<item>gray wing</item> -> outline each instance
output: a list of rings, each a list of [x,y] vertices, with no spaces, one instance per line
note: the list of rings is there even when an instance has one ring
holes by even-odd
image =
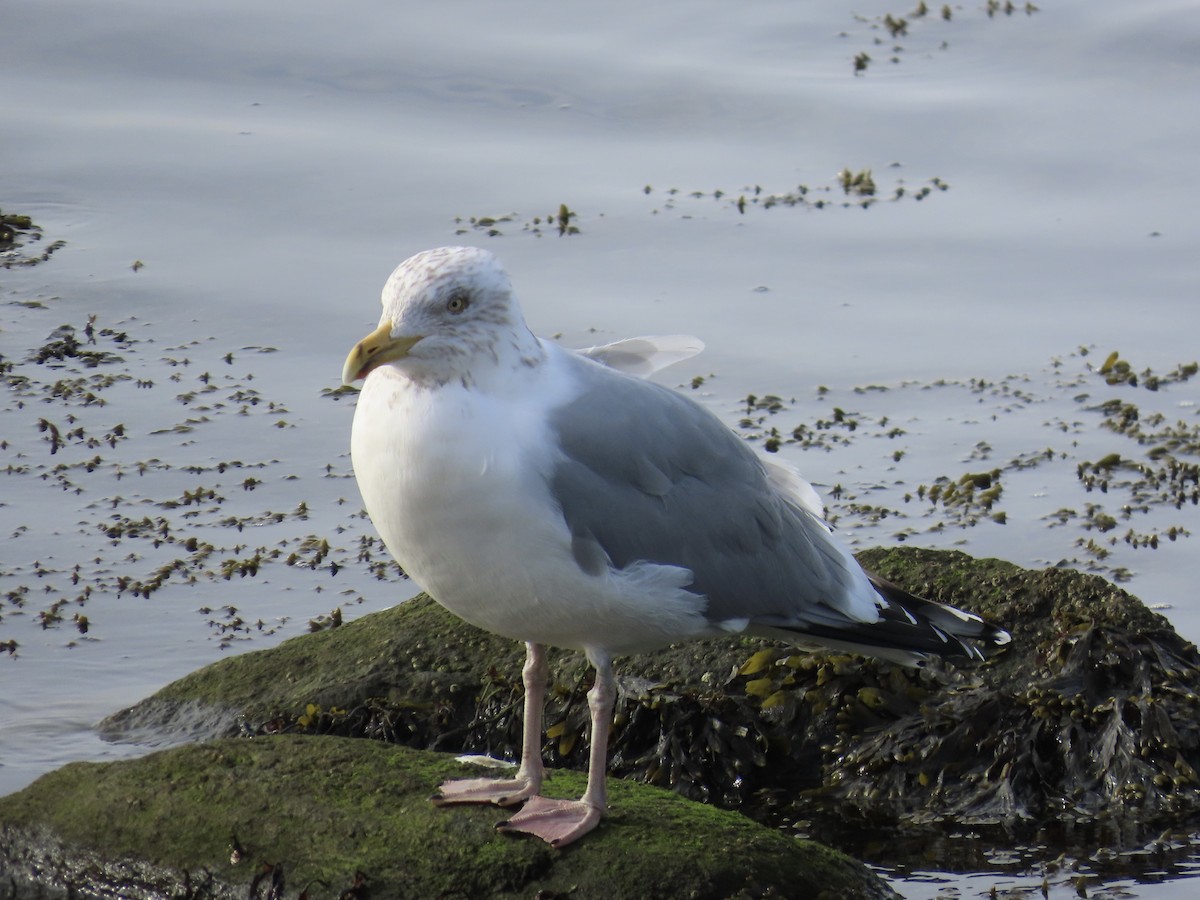
[[[837,546],[819,521],[773,487],[758,456],[711,413],[675,391],[572,357],[583,393],[550,416],[564,457],[552,475],[551,488],[572,533],[576,560],[586,571],[597,573],[608,563],[620,569],[640,560],[683,567],[693,572],[692,590],[707,597],[707,617],[714,622],[743,619],[777,626],[846,622],[849,609],[864,606],[862,597],[852,600],[866,578],[848,553]]]

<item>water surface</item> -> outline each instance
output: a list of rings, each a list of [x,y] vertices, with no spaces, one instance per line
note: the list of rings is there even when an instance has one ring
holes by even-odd
[[[1136,550],[1119,540],[1104,561],[1076,545],[1092,536],[1080,517],[1090,502],[1118,516],[1128,493],[1086,494],[1075,474],[1080,462],[1145,453],[1089,408],[1115,396],[1195,428],[1196,381],[1157,390],[1107,384],[1093,372],[1113,349],[1138,369],[1165,373],[1195,358],[1197,66],[1200,18],[1191,2],[1052,4],[989,16],[982,4],[917,18],[895,4],[686,3],[577,5],[460,3],[415,7],[383,2],[166,5],[128,0],[107,5],[7,3],[0,48],[11,82],[0,104],[0,208],[28,213],[66,246],[45,264],[0,275],[0,352],[38,383],[0,409],[7,474],[0,503],[0,592],[27,588],[23,607],[0,598],[0,640],[18,640],[19,656],[0,658],[0,791],[14,790],[62,762],[137,751],[97,741],[89,724],[206,662],[296,633],[337,605],[350,617],[401,600],[412,588],[359,557],[372,530],[361,518],[346,452],[352,401],[330,399],[346,350],[376,321],[378,289],[396,262],[421,248],[455,242],[485,245],[505,259],[533,329],[575,347],[639,333],[694,332],[708,343],[705,355],[663,375],[709,402],[735,428],[784,436],[844,409],[862,428],[823,449],[784,443],[780,451],[825,489],[843,534],[860,545],[900,539],[1042,566],[1064,561],[1121,575],[1193,640],[1200,636],[1200,611],[1191,591],[1193,536]],[[123,358],[101,369],[130,376],[103,389],[104,406],[44,402],[46,388],[67,374],[25,360],[62,323],[82,329],[89,316],[127,341],[100,334],[97,346]],[[912,499],[920,484],[1003,466],[1005,525],[984,514],[972,525]],[[1038,860],[1007,882],[991,871],[945,884],[912,875],[899,886],[908,896],[975,895],[994,885],[1041,886]],[[1157,507],[1122,521],[1114,534],[1198,530],[1194,508]],[[70,414],[97,440],[121,423],[128,437],[92,448],[74,439],[52,456],[39,417],[65,427]],[[213,554],[175,571],[148,598],[119,587],[185,557],[187,536],[213,544]],[[121,517],[167,519],[174,543],[108,532]],[[871,171],[878,191],[868,209],[837,184],[840,170]],[[1183,896],[1178,887],[1113,883],[1112,895]],[[566,203],[580,233],[562,237],[545,220]],[[780,396],[781,410],[745,412],[749,394]],[[63,597],[63,622],[43,630],[37,616]],[[1010,461],[1047,448],[1051,461],[1015,470]],[[907,34],[888,35],[883,15],[908,18]],[[263,550],[267,559],[255,575],[236,568]],[[1075,891],[1066,874],[1054,874],[1055,891]],[[1080,515],[1051,527],[1062,508]]]

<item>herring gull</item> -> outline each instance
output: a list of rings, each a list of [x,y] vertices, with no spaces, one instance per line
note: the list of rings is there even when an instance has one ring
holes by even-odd
[[[471,779],[444,782],[432,799],[438,804],[483,803],[522,807],[499,828],[533,835],[559,847],[594,829],[605,812],[607,747],[616,693],[612,659],[685,641],[735,633],[785,639],[804,647],[847,650],[914,666],[934,655],[982,659],[981,646],[1006,644],[1009,634],[972,614],[910,595],[864,571],[826,525],[817,493],[788,466],[760,456],[703,406],[642,376],[699,350],[699,342],[644,337],[575,353],[533,335],[525,323],[508,277],[492,253],[476,248],[441,248],[420,253],[401,263],[383,287],[381,324],[350,351],[342,377],[347,386],[363,378],[352,427],[352,463],[367,512],[391,554],[418,585],[445,608],[480,628],[526,643],[523,743],[519,769],[511,780]],[[544,645],[582,650],[596,671],[588,696],[591,730],[588,781],[581,800],[542,798],[542,712],[548,674]]]

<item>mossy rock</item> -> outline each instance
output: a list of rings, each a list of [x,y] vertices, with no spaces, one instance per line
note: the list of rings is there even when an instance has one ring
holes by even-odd
[[[789,838],[737,814],[694,803],[665,791],[621,782],[612,786],[612,814],[583,842],[558,851],[531,837],[502,835],[493,828],[506,814],[492,807],[435,808],[427,798],[443,779],[460,775],[463,767],[447,756],[364,740],[283,735],[250,739],[225,739],[172,749],[124,762],[70,764],[0,802],[0,875],[24,897],[87,896],[228,898],[297,896],[305,889],[310,897],[445,898],[562,897],[580,898],[889,897],[896,895],[865,866],[819,845]],[[575,772],[557,772],[548,781],[547,794],[572,797],[582,792],[584,779]],[[239,847],[240,862],[231,863],[232,846]]]
[[[609,754],[612,773],[741,811],[763,823],[819,833],[825,841],[851,840],[864,829],[994,829],[999,842],[1029,840],[1030,830],[1053,826],[1081,841],[1085,826],[1108,822],[1136,842],[1200,814],[1200,655],[1159,614],[1100,577],[1057,568],[1036,571],[954,552],[901,548],[863,553],[864,564],[910,591],[979,612],[1012,631],[1012,645],[977,667],[935,663],[917,671],[857,657],[802,654],[787,645],[737,638],[692,643],[618,662],[621,691]],[[380,738],[421,748],[514,757],[520,749],[522,647],[466,625],[425,597],[342,626],[215,664],[176,682],[105,724],[112,733],[313,733]],[[547,705],[545,756],[553,767],[586,766],[589,669],[578,653],[552,654],[553,685]],[[889,839],[877,860],[904,861],[888,854],[899,844]]]

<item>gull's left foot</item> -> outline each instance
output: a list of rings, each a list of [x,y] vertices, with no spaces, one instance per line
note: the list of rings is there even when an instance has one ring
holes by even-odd
[[[558,800],[533,795],[526,803],[522,809],[508,820],[496,826],[499,831],[532,834],[556,848],[570,844],[595,828],[600,821],[603,813],[601,809],[584,801]]]
[[[460,803],[488,803],[500,806],[510,806],[536,794],[538,786],[530,780],[519,776],[511,780],[485,779],[487,778],[445,781],[429,799],[438,806]]]

